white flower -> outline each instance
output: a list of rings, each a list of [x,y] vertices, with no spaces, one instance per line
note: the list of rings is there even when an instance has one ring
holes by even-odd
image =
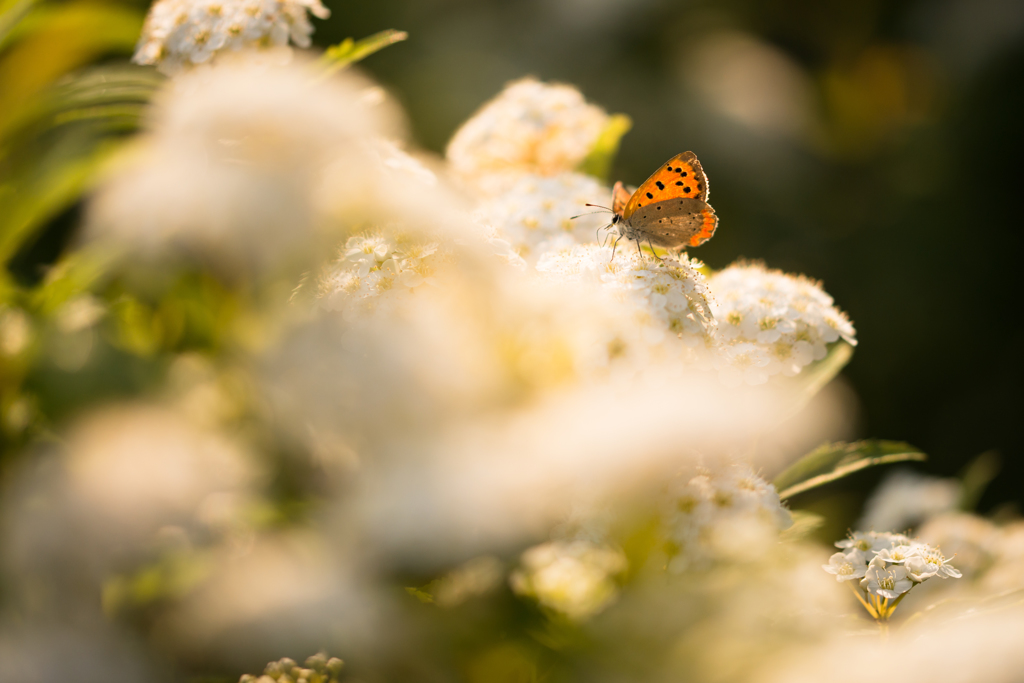
[[[985,518],[967,513],[949,512],[932,518],[920,528],[920,535],[946,551],[955,551],[958,566],[967,576],[976,575],[991,566],[996,559],[1000,542],[1005,536],[1005,530],[1013,527],[1000,528]]]
[[[715,322],[711,314],[711,296],[706,282],[699,269],[703,264],[684,255],[679,258],[652,259],[627,250],[620,250],[612,262],[610,248],[591,244],[577,246],[545,254],[537,264],[537,270],[559,280],[589,282],[607,289],[633,303],[651,323],[671,337],[677,337],[683,342],[688,356],[704,351],[714,335]]]
[[[843,582],[864,577],[867,570],[867,561],[864,553],[856,548],[845,553],[839,552],[835,553],[830,557],[829,564],[822,566],[825,571],[836,576],[837,582]]]
[[[960,483],[955,479],[944,479],[918,474],[908,470],[898,470],[887,477],[865,504],[865,511],[857,526],[861,528],[906,528],[917,525],[935,515],[955,509],[960,496]]]
[[[938,568],[936,564],[928,562],[926,558],[920,555],[916,555],[907,559],[904,565],[908,575],[913,581],[920,583],[937,574]]]
[[[331,13],[317,0],[157,0],[149,10],[133,60],[140,64],[153,64],[164,73],[173,74],[198,64],[209,62],[220,52],[288,46],[289,41],[302,48],[309,47],[313,28],[308,17],[310,13],[323,20]]]
[[[921,549],[920,544],[912,545],[901,544],[888,548],[884,548],[878,551],[877,556],[886,562],[897,564],[901,564],[911,558],[919,556]]]
[[[869,564],[864,577],[860,582],[860,586],[872,594],[876,594],[886,598],[894,599],[912,588],[914,584],[908,576],[907,569],[900,565],[886,567],[885,561],[876,556]]]
[[[935,568],[935,574],[941,578],[961,578],[962,573],[949,564],[950,558],[945,558],[938,549],[927,546],[920,551],[921,556],[927,563]]]
[[[508,241],[519,254],[533,264],[541,254],[547,251],[596,241],[598,229],[609,223],[610,213],[595,213],[584,205],[588,203],[606,204],[611,192],[592,177],[583,174],[566,172],[550,177],[534,174],[516,175],[502,192],[483,198],[474,215],[478,223],[495,228],[498,236]]]
[[[530,77],[511,83],[496,97],[486,104],[457,131],[447,148],[447,156],[456,172],[471,180],[479,179],[482,174],[513,172],[551,175],[575,170],[592,149],[608,120],[607,114],[597,106],[587,104],[580,92],[569,85],[542,83]]]
[[[319,279],[318,294],[324,307],[331,310],[340,310],[358,302],[369,308],[378,308],[395,297],[433,283],[436,268],[448,258],[443,252],[438,252],[438,244],[414,241],[411,237],[399,233],[394,235],[366,234],[349,237],[339,257]]]
[[[0,355],[11,357],[17,356],[28,347],[32,339],[32,325],[29,316],[20,309],[0,305]]]
[[[835,546],[841,548],[854,548],[867,554],[869,558],[873,558],[877,552],[885,548],[890,548],[896,545],[905,545],[911,543],[906,536],[899,534],[872,532],[854,532],[846,539],[836,542]]]
[[[211,260],[228,267],[251,266],[262,268],[304,256],[325,231],[339,229],[326,215],[344,204],[355,221],[361,211],[380,210],[380,202],[373,201],[384,173],[373,150],[373,140],[396,129],[397,114],[387,106],[367,105],[361,97],[370,83],[350,74],[318,81],[313,69],[304,64],[271,66],[232,62],[178,77],[155,99],[146,136],[100,188],[91,206],[88,229],[90,236],[107,238],[151,258]]]
[[[766,383],[770,375],[769,366],[771,362],[771,358],[767,350],[760,346],[750,343],[736,343],[719,346],[713,361],[721,379],[728,386],[736,387],[742,384],[757,385]]]
[[[579,540],[571,542],[551,542],[530,548],[521,557],[521,568],[512,574],[510,582],[515,593],[533,597],[544,606],[558,611],[575,620],[584,620],[601,611],[616,598],[617,590],[614,577],[626,569],[626,558],[622,553],[609,547]]]
[[[842,339],[851,344],[856,344],[854,329],[844,314],[834,306],[832,298],[822,290],[820,284],[801,276],[794,276],[767,269],[757,264],[736,264],[713,275],[709,283],[715,296],[714,315],[719,322],[720,359],[717,365],[725,381],[734,384],[741,380],[751,384],[761,384],[774,375],[795,376],[811,362],[825,358],[828,345]]]
[[[691,567],[702,568],[719,559],[740,560],[767,550],[770,544],[775,542],[779,531],[792,525],[792,516],[782,504],[774,487],[743,465],[732,465],[715,472],[707,471],[684,482],[678,482],[671,488],[664,514],[670,542],[676,550],[669,564],[670,570],[678,572]]]

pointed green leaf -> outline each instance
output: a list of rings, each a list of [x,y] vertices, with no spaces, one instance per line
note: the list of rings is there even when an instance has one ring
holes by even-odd
[[[406,40],[408,36],[406,32],[392,29],[388,29],[357,41],[349,38],[334,46],[329,47],[321,58],[321,63],[329,74],[345,68],[397,42]]]
[[[109,160],[119,145],[113,141],[107,141],[96,146],[91,152],[77,158],[72,158],[49,164],[41,163],[42,168],[34,168],[32,173],[3,188],[12,190],[4,194],[0,202],[3,212],[0,216],[0,262],[6,262],[36,231],[38,227],[76,201],[95,179],[98,169]]]
[[[795,379],[798,383],[799,388],[795,404],[793,408],[793,413],[798,412],[840,372],[849,362],[853,355],[854,347],[845,341],[841,340],[831,345],[825,358],[805,368]]]
[[[621,139],[632,128],[632,120],[626,114],[616,114],[611,117],[588,155],[579,166],[579,171],[597,178],[607,182],[612,163],[619,150]]]
[[[0,48],[5,46],[9,37],[14,29],[22,19],[32,8],[36,0],[10,0],[0,4]]]
[[[985,489],[998,473],[1001,466],[999,455],[994,451],[986,451],[975,457],[965,468],[960,477],[962,483],[960,499],[958,505],[959,509],[966,511],[973,511],[977,506]]]
[[[923,461],[927,456],[915,447],[903,442],[870,440],[851,443],[840,442],[822,445],[793,464],[777,476],[773,483],[783,499],[836,480],[863,469],[878,465],[907,461]]]
[[[780,540],[787,541],[794,541],[802,539],[809,535],[824,524],[825,518],[818,514],[802,510],[795,510],[791,512],[793,523],[788,529],[783,530],[780,534]]]

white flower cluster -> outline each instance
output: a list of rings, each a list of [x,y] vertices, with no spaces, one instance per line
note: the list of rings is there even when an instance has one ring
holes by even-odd
[[[350,237],[330,270],[320,278],[318,290],[322,305],[329,310],[341,310],[354,305],[362,304],[369,308],[378,309],[394,302],[395,298],[425,284],[432,284],[436,266],[445,258],[435,242],[423,244],[401,235],[366,234]]]
[[[776,541],[778,532],[792,526],[792,516],[782,503],[774,486],[755,474],[748,466],[733,465],[716,472],[707,471],[670,488],[665,518],[672,554],[668,569],[678,572],[691,568],[703,568],[718,560],[740,560],[760,554]]]
[[[287,657],[267,664],[261,677],[243,673],[238,683],[288,683],[294,681],[305,681],[309,683],[336,683],[344,667],[344,663],[341,659],[334,657],[329,658],[322,652],[306,658],[304,667],[299,666],[295,661]]]
[[[832,555],[828,565],[822,565],[826,572],[835,575],[838,582],[858,580],[860,587],[872,600],[876,618],[887,618],[877,599],[897,599],[916,585],[936,576],[943,578],[960,578],[961,573],[949,564],[949,560],[937,548],[909,538],[903,534],[876,532],[855,532],[847,539],[835,543],[842,550]]]
[[[590,152],[610,118],[601,108],[587,103],[579,91],[569,85],[545,84],[531,77],[512,82],[496,97],[485,105],[459,129],[448,146],[447,157],[455,171],[472,182],[479,180],[482,175],[507,172],[551,175],[574,170]]]
[[[508,185],[503,191],[488,197],[481,202],[475,214],[478,223],[493,227],[523,257],[533,264],[544,252],[595,241],[597,230],[608,223],[608,214],[594,213],[587,214],[586,204],[601,204],[607,201],[608,189],[592,177],[580,173],[566,172],[551,177],[533,173],[507,177]]]
[[[289,41],[302,48],[309,47],[313,28],[309,20],[308,12],[323,20],[331,13],[317,0],[157,0],[150,9],[133,60],[138,64],[156,65],[161,72],[172,74],[195,65],[211,61],[217,53],[249,49],[287,46]]]
[[[476,222],[493,231],[530,265],[551,276],[580,280],[588,272],[599,286],[632,291],[639,311],[686,340],[689,349],[686,360],[702,367],[714,367],[727,386],[764,384],[774,375],[793,376],[827,355],[829,345],[841,339],[856,345],[854,328],[817,282],[750,264],[738,264],[716,274],[706,283],[686,256],[660,263],[656,259],[627,258],[611,263],[610,250],[597,247],[599,229],[608,223],[608,215],[587,212],[585,204],[607,205],[611,192],[603,183],[574,171],[596,142],[609,117],[570,86],[549,85],[528,78],[511,84],[472,118],[456,133],[446,153],[451,167],[477,193],[480,200],[475,215]]]
[[[583,620],[597,614],[614,600],[618,592],[614,577],[628,568],[626,558],[621,552],[610,547],[580,540],[570,542],[556,541],[535,546],[522,553],[521,567],[510,576],[511,587],[518,594],[533,597],[542,605],[576,620]]]
[[[282,66],[231,60],[207,69],[195,70],[173,79],[155,98],[146,131],[132,152],[112,167],[110,177],[91,202],[88,230],[91,237],[106,238],[154,260],[182,259],[214,262],[224,269],[256,269],[263,272],[305,261],[342,227],[333,217],[343,213],[352,221],[362,220],[369,206],[378,207],[385,174],[375,140],[396,136],[398,115],[387,100],[373,102],[364,97],[373,84],[350,72],[319,81],[317,68],[301,60]]]
[[[638,309],[646,311],[659,328],[669,330],[694,349],[704,349],[715,334],[715,323],[712,313],[712,298],[707,284],[699,269],[703,264],[684,255],[677,259],[653,260],[627,250],[618,253],[613,262],[610,248],[593,244],[576,246],[545,254],[537,265],[539,271],[564,280],[589,281],[602,285],[634,301]]]
[[[917,527],[923,522],[937,515],[956,509],[961,496],[961,484],[956,478],[941,478],[920,474],[907,470],[897,470],[887,477],[866,502],[863,515],[857,524],[857,528],[904,528]]]
[[[731,384],[762,384],[774,375],[796,376],[805,366],[826,356],[827,346],[841,339],[852,345],[856,345],[855,330],[843,312],[834,306],[833,300],[818,283],[802,276],[793,276],[755,264],[740,263],[715,273],[710,280],[710,286],[715,295],[713,312],[718,324],[718,340],[722,344],[715,363],[724,381]]]

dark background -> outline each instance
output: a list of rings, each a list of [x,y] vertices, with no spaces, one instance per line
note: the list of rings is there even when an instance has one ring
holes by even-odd
[[[1024,156],[1024,4],[1016,0],[942,0],[935,2],[863,0],[674,1],[664,0],[387,0],[376,2],[328,2],[334,16],[318,24],[315,39],[321,46],[388,28],[408,30],[410,39],[368,59],[362,66],[393,91],[409,113],[414,138],[424,147],[440,152],[460,123],[510,80],[529,75],[576,84],[592,102],[634,119],[611,175],[636,185],[671,154],[690,149],[698,154],[715,190],[711,201],[722,220],[716,237],[695,254],[717,269],[742,256],[819,279],[856,324],[860,346],[845,373],[862,401],[860,436],[906,440],[925,450],[931,459],[917,470],[955,476],[979,452],[997,450],[1003,468],[980,502],[983,512],[1024,499],[1024,452],[1020,436],[1022,353],[1020,165]],[[838,492],[853,504],[869,492],[882,472],[854,477]]]

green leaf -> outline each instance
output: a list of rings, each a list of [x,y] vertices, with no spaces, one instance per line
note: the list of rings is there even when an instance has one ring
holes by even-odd
[[[41,225],[77,200],[96,178],[98,169],[109,160],[119,145],[111,140],[98,145],[90,152],[81,157],[66,159],[53,163],[41,160],[41,168],[35,168],[2,189],[6,191],[0,198],[0,262],[6,262],[37,229]]]
[[[612,163],[619,150],[621,139],[632,128],[632,120],[626,114],[616,114],[611,117],[588,155],[579,166],[579,171],[597,178],[607,182]]]
[[[806,537],[822,526],[826,519],[821,515],[807,511],[801,510],[795,510],[791,512],[793,520],[793,525],[780,533],[780,540],[787,541],[794,541],[802,539]]]
[[[829,348],[828,353],[825,358],[811,365],[802,371],[796,378],[800,388],[796,402],[793,408],[793,413],[798,412],[840,372],[849,362],[853,355],[854,347],[847,342],[840,340]]]
[[[9,37],[14,29],[35,4],[35,0],[10,0],[0,4],[0,48],[5,46]]]
[[[7,150],[7,163],[0,167],[0,259],[6,261],[26,243],[31,240],[42,225],[79,199],[98,178],[96,172],[125,141],[124,132],[137,129],[149,101],[163,81],[150,68],[117,66],[95,68],[73,78],[67,78],[35,97],[31,106],[24,107],[18,116],[11,119],[13,141]]]
[[[405,587],[406,592],[411,596],[417,599],[424,604],[434,604],[434,597],[429,593],[415,587]]]
[[[985,489],[998,473],[1001,466],[999,455],[994,451],[987,451],[980,454],[970,461],[961,474],[961,493],[958,508],[965,511],[971,511],[975,509]]]
[[[869,440],[851,443],[838,442],[830,444],[826,443],[800,459],[777,476],[773,483],[783,499],[836,480],[863,469],[874,466],[906,461],[923,461],[927,456],[915,447],[903,442]]]
[[[320,61],[328,74],[341,70],[395,43],[406,40],[408,36],[406,32],[392,29],[388,29],[357,41],[349,38],[338,44],[330,47],[326,50]]]
[[[114,252],[108,249],[103,249],[86,247],[72,252],[65,256],[50,269],[42,283],[31,292],[29,300],[32,309],[45,316],[52,315],[70,300],[87,291],[103,276],[117,256]]]

